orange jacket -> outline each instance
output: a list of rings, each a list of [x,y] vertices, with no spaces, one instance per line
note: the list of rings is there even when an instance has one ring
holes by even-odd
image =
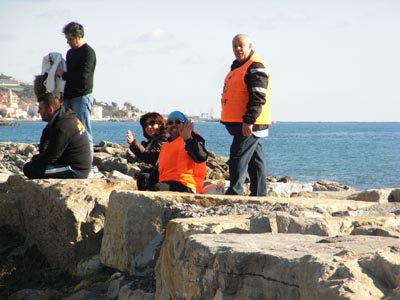
[[[247,86],[244,79],[248,68],[254,62],[259,62],[263,64],[267,72],[268,79],[270,79],[269,70],[260,58],[254,54],[243,65],[229,72],[226,77],[224,83],[224,87],[221,100],[222,111],[221,112],[221,122],[243,122],[243,116],[245,115],[247,106],[249,99],[249,94]],[[271,124],[270,103],[270,80],[268,80],[268,84],[265,96],[266,98],[266,102],[262,107],[262,111],[253,124]]]
[[[201,193],[205,177],[207,173],[206,170],[206,162],[200,163],[196,163],[186,152],[183,138],[179,136],[171,142],[164,143],[161,149],[158,160],[159,182],[170,181],[177,181],[196,192]]]

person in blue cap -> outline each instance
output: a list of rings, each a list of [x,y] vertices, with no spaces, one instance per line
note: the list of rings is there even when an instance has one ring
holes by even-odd
[[[167,129],[170,135],[167,141],[162,145],[155,170],[158,177],[157,182],[148,189],[154,191],[171,191],[195,193],[201,193],[203,187],[204,179],[207,173],[206,168],[206,161],[208,157],[208,152],[205,147],[205,141],[197,132],[193,131],[194,125],[181,111],[172,111],[167,118]]]

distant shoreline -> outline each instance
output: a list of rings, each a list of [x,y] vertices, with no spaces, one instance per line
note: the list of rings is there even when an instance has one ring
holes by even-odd
[[[0,126],[14,126],[18,125],[17,122],[18,121],[10,120],[4,120],[0,119]]]
[[[347,124],[387,124],[400,123],[400,121],[275,121],[270,125],[274,125],[282,123],[301,123],[306,124],[315,123],[338,124],[342,124],[340,123]],[[108,119],[110,118],[104,118],[102,119],[91,119],[92,122],[139,122],[139,118],[124,119],[114,118]],[[202,120],[196,119],[188,118],[196,122],[200,122],[217,123],[221,121],[218,119],[212,119],[208,120],[200,119]],[[42,119],[13,119],[17,122],[42,122]],[[2,119],[0,119],[0,124],[1,126]]]
[[[271,125],[282,123],[328,123],[326,124],[333,123],[331,124],[338,123],[380,123],[384,124],[393,123],[400,123],[400,121],[273,121]],[[138,122],[140,118],[131,118],[127,119],[123,118],[103,118],[101,119],[91,119],[91,121],[96,122]],[[32,122],[43,121],[40,119],[0,119],[0,126],[3,121],[14,122]],[[190,119],[196,122],[220,122],[220,119],[205,119],[191,118],[189,115],[189,119]]]

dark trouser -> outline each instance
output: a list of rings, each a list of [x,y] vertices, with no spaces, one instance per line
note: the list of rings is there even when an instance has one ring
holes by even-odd
[[[193,191],[192,190],[181,183],[176,181],[167,181],[165,182],[160,182],[155,184],[151,186],[148,190],[153,191],[171,191],[182,192],[193,193]]]
[[[23,168],[23,172],[25,176],[26,176],[30,179],[56,178],[74,179],[83,178],[87,178],[89,175],[72,169],[69,165],[44,165],[38,162],[32,162],[32,161],[25,164]]]
[[[139,172],[141,173],[138,173],[136,180],[138,190],[142,190],[140,191],[147,190],[150,186],[150,181],[149,183],[150,177],[150,173],[145,173]]]
[[[225,193],[228,195],[243,195],[244,190],[243,186],[245,182],[247,172],[249,173],[250,179],[250,196],[266,196],[266,183],[265,172],[264,153],[260,138],[256,137],[252,135],[248,137],[242,135],[241,133],[235,132],[230,150],[229,164],[230,182],[230,186]]]

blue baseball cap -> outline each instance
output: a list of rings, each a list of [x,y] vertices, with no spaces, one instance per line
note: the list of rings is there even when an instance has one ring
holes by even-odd
[[[167,119],[167,121],[171,120],[172,119],[178,119],[182,121],[183,122],[189,121],[188,120],[187,118],[182,112],[178,111],[174,111],[170,113]]]

